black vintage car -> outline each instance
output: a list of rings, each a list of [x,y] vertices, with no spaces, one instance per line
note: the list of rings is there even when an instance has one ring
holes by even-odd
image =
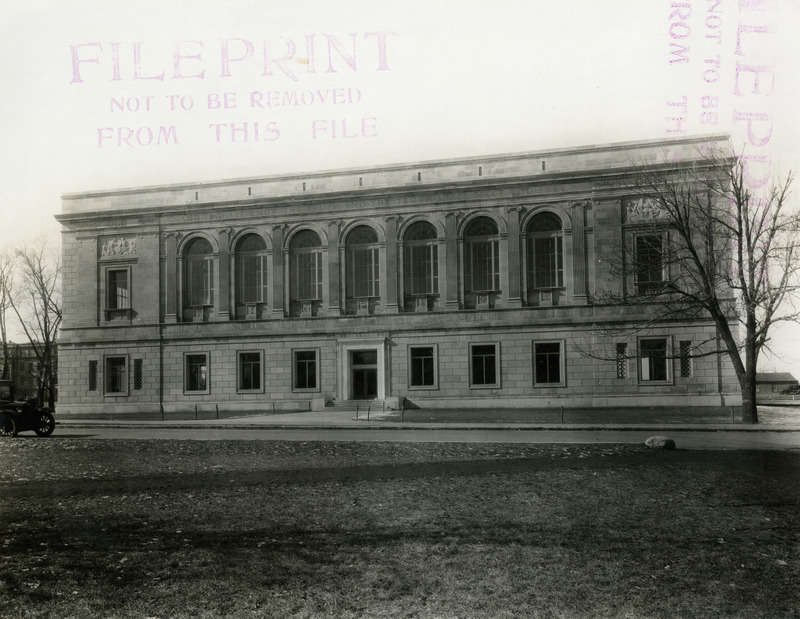
[[[49,436],[55,428],[55,421],[52,409],[46,406],[40,406],[38,400],[34,398],[29,398],[22,401],[4,401],[0,407],[0,436],[15,436],[20,432],[32,430],[39,436]]]

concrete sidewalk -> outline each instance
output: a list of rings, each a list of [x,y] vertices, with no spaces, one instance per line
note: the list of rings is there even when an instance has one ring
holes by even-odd
[[[468,429],[487,430],[639,430],[655,432],[660,430],[672,432],[695,431],[800,432],[800,407],[759,406],[759,423],[755,425],[726,422],[693,422],[685,420],[685,416],[649,415],[646,420],[631,420],[621,421],[618,417],[630,417],[629,411],[602,410],[597,412],[597,421],[583,419],[577,423],[556,423],[532,420],[527,422],[526,417],[536,417],[535,412],[519,411],[518,420],[508,421],[508,411],[503,421],[475,421],[476,418],[492,419],[492,411],[471,411],[463,413],[470,421],[449,420],[445,422],[436,420],[437,410],[425,410],[426,420],[400,420],[399,412],[371,413],[368,420],[364,411],[358,415],[353,411],[332,408],[320,411],[267,414],[207,419],[136,420],[132,419],[88,419],[56,416],[57,424],[72,428],[112,427],[129,428],[161,428],[270,429],[303,428],[326,429],[374,429],[379,430],[400,429],[463,430]]]

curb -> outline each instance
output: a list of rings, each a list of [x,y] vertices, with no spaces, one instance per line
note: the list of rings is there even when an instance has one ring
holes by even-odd
[[[759,433],[768,432],[800,432],[800,427],[774,426],[776,427],[752,426],[741,424],[721,424],[690,426],[679,426],[663,424],[631,425],[616,424],[594,425],[548,424],[473,424],[469,425],[449,424],[405,424],[391,423],[376,425],[362,425],[357,422],[350,424],[252,424],[232,423],[228,424],[187,422],[109,422],[104,420],[96,422],[91,421],[57,422],[60,426],[72,428],[87,429],[95,428],[150,429],[267,430],[330,430],[335,431],[372,430],[487,431],[622,431],[663,432],[739,432]]]

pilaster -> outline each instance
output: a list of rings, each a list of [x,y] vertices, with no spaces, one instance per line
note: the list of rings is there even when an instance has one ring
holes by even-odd
[[[586,236],[585,231],[586,209],[591,207],[591,200],[578,201],[571,204],[572,214],[572,252],[573,274],[573,295],[575,304],[585,304],[587,300]]]
[[[386,238],[385,251],[385,264],[386,276],[384,280],[386,282],[385,291],[385,313],[399,313],[398,298],[398,256],[397,233],[397,223],[400,216],[392,215],[384,217]]]
[[[226,321],[230,319],[230,275],[229,242],[231,228],[218,229],[218,243],[219,247],[218,256],[218,273],[219,281],[217,299],[217,306],[215,314],[217,321]]]
[[[328,284],[328,305],[327,309],[328,315],[334,316],[338,316],[342,314],[341,274],[340,238],[341,220],[332,220],[327,223],[328,249],[327,253],[328,259],[328,272],[327,276]]]
[[[178,295],[179,284],[178,281],[178,268],[177,245],[180,234],[177,232],[170,232],[165,235],[166,252],[165,273],[165,310],[164,323],[177,323],[179,314],[178,307],[179,302]]]
[[[505,252],[507,263],[507,267],[502,275],[502,284],[506,294],[506,307],[522,307],[520,272],[521,257],[520,248],[520,214],[522,210],[522,206],[508,207],[506,214],[508,235],[507,234],[507,252]]]
[[[281,224],[273,227],[272,231],[273,251],[272,278],[272,295],[273,299],[272,314],[273,318],[283,318],[285,298],[284,289],[284,258],[286,254],[284,250],[284,234],[285,224]]]
[[[441,277],[445,283],[445,310],[458,310],[460,306],[459,300],[458,279],[458,245],[457,241],[458,233],[458,220],[460,213],[459,211],[454,211],[445,214],[445,267],[444,272]]]

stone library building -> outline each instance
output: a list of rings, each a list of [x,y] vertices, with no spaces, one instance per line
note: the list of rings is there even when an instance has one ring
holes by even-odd
[[[677,319],[640,328],[647,320],[647,306],[601,304],[602,292],[639,295],[670,277],[661,255],[667,227],[658,228],[658,205],[631,186],[632,161],[699,159],[698,146],[711,140],[726,143],[726,136],[647,141],[251,178],[76,193],[62,196],[63,276],[63,324],[59,345],[59,412],[76,415],[119,413],[129,415],[310,410],[368,402],[381,407],[459,408],[638,407],[665,405],[734,405],[740,402],[738,383],[725,355],[688,353],[714,350],[715,325],[708,319]],[[620,275],[610,257],[628,254],[628,261],[644,264],[629,275]]]

